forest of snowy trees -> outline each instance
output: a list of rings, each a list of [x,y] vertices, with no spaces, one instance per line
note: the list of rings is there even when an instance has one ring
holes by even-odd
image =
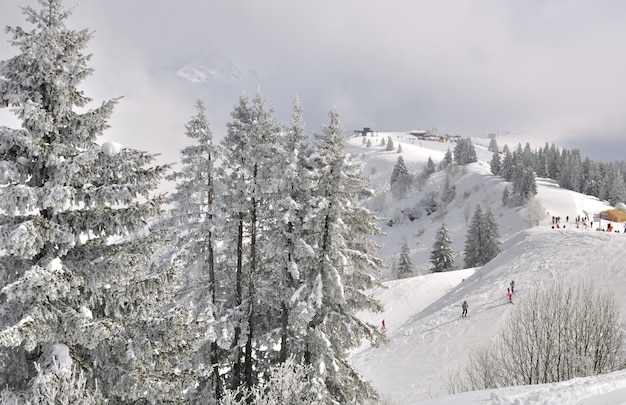
[[[579,151],[566,149],[561,150],[552,144],[533,151],[528,143],[523,147],[519,143],[512,153],[507,144],[499,152],[497,142],[494,137],[491,142],[489,148],[494,154],[490,163],[492,173],[512,182],[513,190],[507,190],[508,194],[505,199],[514,206],[522,205],[536,194],[535,176],[557,180],[560,187],[570,190],[597,197],[608,202],[613,205],[626,201],[626,165],[625,161],[608,163],[594,161],[588,158],[582,159]]]
[[[0,298],[0,378],[2,403],[210,403],[361,403],[378,395],[347,361],[348,352],[366,339],[375,344],[385,338],[379,329],[356,318],[357,310],[380,311],[381,306],[364,292],[378,284],[376,273],[381,265],[370,237],[379,233],[377,217],[357,203],[368,194],[360,168],[346,152],[344,133],[337,110],[330,111],[328,123],[312,142],[303,125],[302,108],[296,99],[291,124],[279,123],[261,95],[241,97],[233,109],[224,140],[214,142],[201,100],[185,128],[192,145],[181,150],[181,170],[172,173],[170,166],[152,166],[155,155],[110,143],[98,144],[118,99],[90,109],[91,101],[78,87],[91,72],[84,51],[92,33],[67,29],[65,23],[70,14],[59,0],[39,0],[40,9],[23,8],[34,29],[8,28],[12,44],[19,49],[18,55],[0,63],[0,101],[21,119],[22,129],[0,127],[0,237],[3,247],[0,264],[3,283]],[[155,190],[166,177],[177,185],[171,196],[159,195]]]

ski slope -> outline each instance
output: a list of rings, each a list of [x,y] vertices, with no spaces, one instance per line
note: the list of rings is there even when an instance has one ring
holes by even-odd
[[[381,256],[391,263],[404,239],[409,241],[413,262],[421,275],[401,280],[392,280],[388,271],[384,289],[371,292],[386,305],[383,314],[362,314],[363,318],[376,325],[385,320],[388,344],[376,348],[365,345],[352,353],[351,362],[378,391],[386,404],[424,404],[617,404],[626,403],[626,371],[548,385],[504,388],[449,396],[446,387],[446,376],[464,366],[470,351],[493,340],[515,305],[509,304],[506,291],[512,279],[516,284],[514,303],[521,303],[528,292],[540,287],[548,287],[557,279],[568,281],[590,280],[598,287],[614,293],[621,307],[626,309],[626,236],[623,224],[614,224],[619,233],[611,233],[576,227],[572,220],[575,216],[596,213],[609,207],[606,203],[588,196],[562,189],[551,180],[538,179],[538,199],[545,210],[545,219],[531,228],[524,209],[503,208],[500,199],[505,182],[489,173],[488,162],[492,155],[476,142],[479,160],[456,180],[457,196],[462,196],[472,206],[489,204],[500,223],[502,253],[483,267],[436,274],[428,274],[428,256],[434,240],[434,233],[444,219],[451,234],[458,257],[456,267],[463,267],[462,252],[467,227],[461,215],[462,205],[448,211],[443,218],[422,217],[418,220],[399,222],[383,229],[388,235],[379,239]],[[363,146],[360,139],[352,138],[349,146],[362,156],[365,173],[369,171],[372,189],[382,190],[397,159],[398,152],[388,152],[376,142],[369,148]],[[423,141],[419,143],[402,143],[402,155],[412,173],[431,156],[442,157],[449,145]],[[420,191],[408,196],[402,201],[387,200],[379,215],[386,216],[401,208],[413,205],[438,182],[434,180]],[[552,215],[571,218],[565,229],[553,229],[551,219]],[[469,302],[468,318],[460,318],[463,299]],[[395,137],[394,142],[402,142],[406,134],[379,134]]]

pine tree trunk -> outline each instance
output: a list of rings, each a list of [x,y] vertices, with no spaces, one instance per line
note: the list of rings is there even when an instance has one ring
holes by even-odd
[[[279,356],[279,362],[282,363],[286,362],[288,354],[288,347],[287,343],[288,339],[288,327],[289,311],[285,301],[284,300],[281,304],[282,317],[281,322],[281,344]]]
[[[281,324],[281,341],[279,357],[279,362],[283,364],[287,360],[289,351],[288,344],[289,309],[286,301],[290,298],[283,295],[283,300],[281,304],[281,311],[282,315]],[[288,225],[287,252],[287,259],[285,271],[285,277],[290,288],[294,282],[289,267],[293,259],[291,253],[294,249],[294,245],[292,236],[294,232],[293,228],[293,223],[289,221]]]
[[[236,304],[237,308],[241,306],[243,300],[242,293],[242,281],[243,259],[243,223],[244,213],[240,211],[239,216],[238,230],[237,237],[237,261],[235,294]],[[232,384],[231,386],[234,391],[239,387],[241,380],[242,363],[241,360],[241,350],[239,342],[241,335],[241,327],[239,323],[236,324],[234,332],[234,340],[233,344],[235,345],[233,371]]]
[[[215,258],[213,242],[213,232],[209,231],[208,236],[208,262],[209,288],[212,306],[215,313],[217,310],[216,301],[216,288],[215,265]],[[219,370],[220,361],[217,342],[213,341],[210,346],[210,362],[212,369],[213,378],[215,393],[215,398],[219,401],[222,396],[222,387]],[[208,183],[207,204],[209,211],[208,219],[211,223],[213,220],[212,208],[213,200],[212,181],[210,177]],[[209,161],[211,158],[209,155]]]
[[[250,245],[250,272],[248,282],[248,332],[246,345],[244,369],[246,384],[248,388],[252,388],[254,384],[252,358],[252,345],[255,325],[254,320],[254,301],[255,297],[254,284],[254,280],[257,270],[257,256],[256,252],[257,230],[257,202],[255,197],[252,197],[251,203],[252,207],[251,216]],[[255,179],[257,175],[257,168],[255,165],[254,172]]]

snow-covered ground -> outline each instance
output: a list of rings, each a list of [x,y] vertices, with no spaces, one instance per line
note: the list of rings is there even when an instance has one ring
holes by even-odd
[[[565,280],[591,280],[595,286],[613,292],[622,308],[626,308],[626,236],[623,224],[614,224],[619,233],[610,233],[576,227],[573,219],[578,215],[592,215],[611,206],[595,198],[562,189],[552,180],[538,179],[538,198],[545,212],[545,218],[531,228],[526,210],[503,207],[500,201],[506,182],[490,174],[488,162],[492,154],[486,150],[487,140],[475,139],[479,161],[452,179],[458,194],[444,215],[425,216],[411,221],[402,214],[403,210],[414,205],[428,192],[441,188],[443,172],[435,173],[420,192],[416,192],[399,201],[387,194],[379,212],[380,217],[394,218],[393,226],[382,226],[387,235],[379,238],[381,255],[389,264],[396,258],[403,240],[408,240],[418,277],[392,281],[391,269],[384,270],[386,288],[373,292],[386,306],[383,314],[363,314],[364,319],[379,325],[385,320],[389,343],[377,348],[365,345],[352,353],[351,362],[379,392],[385,404],[401,405],[422,403],[431,405],[540,404],[626,404],[626,370],[600,376],[576,379],[560,383],[479,391],[449,396],[446,387],[446,376],[464,365],[471,350],[494,339],[501,326],[515,306],[508,303],[506,290],[511,280],[516,283],[515,303],[523,302],[527,293],[540,286],[548,287],[557,278]],[[502,254],[481,268],[429,274],[429,257],[436,231],[444,220],[453,240],[457,267],[463,267],[462,252],[467,230],[467,211],[473,213],[478,203],[491,208],[499,222]],[[402,156],[412,173],[418,172],[429,156],[438,164],[448,148],[453,149],[454,144],[412,140],[410,136],[402,133],[384,133],[372,138],[372,147],[366,147],[359,136],[349,140],[351,152],[362,153],[365,173],[369,176],[372,189],[383,190],[388,186],[390,173],[399,155],[396,150],[387,152],[379,140],[391,136],[396,145],[402,143]],[[552,229],[552,215],[570,218],[564,229]],[[469,315],[467,319],[460,317],[462,300],[469,302]],[[518,145],[509,145],[511,151]]]

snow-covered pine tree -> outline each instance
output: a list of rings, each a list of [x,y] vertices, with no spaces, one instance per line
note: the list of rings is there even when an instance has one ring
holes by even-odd
[[[436,166],[434,162],[430,156],[429,157],[423,171],[425,177],[429,177],[431,175],[436,172]]]
[[[191,302],[195,303],[193,316],[195,320],[190,326],[202,327],[206,330],[197,330],[196,336],[205,337],[214,336],[214,327],[206,329],[208,324],[215,325],[215,318],[219,318],[218,294],[224,294],[223,289],[218,288],[217,246],[219,241],[216,229],[220,228],[215,212],[214,201],[217,193],[216,168],[218,153],[206,115],[206,105],[201,99],[196,102],[196,113],[186,125],[186,136],[195,142],[181,150],[181,169],[168,176],[169,180],[175,181],[175,191],[168,197],[171,204],[169,220],[175,231],[172,254],[185,270],[183,290],[180,295],[181,305]],[[199,339],[195,339],[194,346],[200,348],[189,361],[191,370],[187,370],[187,374],[194,374],[199,382],[199,396],[220,398],[222,394],[222,384],[219,371],[222,364],[221,357],[222,353],[215,338],[203,342]],[[222,273],[221,280],[227,277]]]
[[[579,150],[575,149],[576,150],[564,150],[563,155],[563,170],[559,179],[557,179],[561,187],[578,192],[581,192],[582,180],[582,161]]]
[[[229,320],[234,328],[232,363],[229,375],[232,390],[243,384],[250,388],[255,385],[258,372],[262,371],[268,356],[267,344],[261,344],[258,339],[266,338],[268,331],[280,325],[272,323],[280,317],[280,303],[269,298],[274,297],[273,284],[276,280],[274,258],[268,258],[263,254],[269,250],[268,228],[277,222],[275,200],[283,186],[284,153],[281,128],[273,116],[273,110],[266,110],[263,98],[257,93],[251,103],[247,96],[242,96],[231,114],[232,120],[227,126],[227,134],[221,146],[223,161],[221,166],[224,189],[221,213],[225,219],[224,236],[228,259],[225,264],[234,277],[231,289],[234,293],[228,310]]]
[[[445,168],[453,163],[453,157],[452,153],[448,147],[445,154],[442,162],[445,162]]]
[[[82,54],[92,33],[67,29],[65,22],[70,13],[63,8],[61,0],[39,0],[41,11],[25,6],[23,10],[36,29],[8,28],[12,44],[20,49],[21,54],[0,63],[0,100],[11,106],[21,121],[22,129],[0,128],[0,245],[4,248],[0,260],[0,273],[3,283],[0,306],[1,386],[26,393],[37,375],[35,363],[44,364],[55,345],[66,346],[73,362],[89,380],[88,388],[94,389],[96,381],[104,397],[114,402],[126,402],[149,397],[155,387],[174,384],[148,367],[160,363],[153,351],[140,352],[140,348],[152,342],[145,327],[152,319],[159,304],[168,301],[173,291],[168,281],[170,267],[148,267],[162,236],[151,229],[151,220],[160,214],[161,196],[153,195],[168,166],[150,167],[155,155],[107,143],[101,146],[95,142],[105,129],[116,101],[107,101],[97,108],[86,110],[90,101],[77,86],[93,71],[87,65],[89,56]]]
[[[310,320],[308,316],[297,309],[301,304],[298,291],[302,283],[303,275],[309,272],[316,265],[314,250],[311,246],[314,242],[313,216],[314,208],[311,196],[313,190],[314,172],[311,160],[311,148],[308,135],[305,129],[302,106],[297,98],[294,105],[290,126],[286,130],[284,138],[284,159],[282,163],[283,182],[280,191],[276,196],[277,218],[270,231],[270,238],[272,243],[268,245],[268,257],[274,257],[273,265],[279,277],[274,277],[274,290],[276,294],[276,302],[280,302],[280,336],[275,339],[280,342],[279,363],[285,363],[289,357],[302,363],[305,350],[303,338]]]
[[[394,142],[390,136],[387,137],[386,147],[386,151],[393,151],[395,148]]]
[[[513,176],[515,169],[513,157],[511,153],[508,150],[506,144],[503,151],[504,157],[502,160],[500,167],[499,175],[507,181],[512,181]]]
[[[456,196],[456,186],[455,184],[451,184],[450,179],[450,175],[446,174],[444,185],[442,192],[441,199],[443,204],[448,204],[452,202]],[[444,212],[446,211],[441,211]]]
[[[500,157],[500,153],[496,151],[497,152],[493,152],[492,158],[490,162],[490,169],[491,173],[497,176],[500,174],[501,165],[502,165],[501,159]]]
[[[498,153],[499,150],[497,141],[495,137],[492,137],[490,140],[488,148],[488,151],[495,152],[493,153]]]
[[[600,191],[603,187],[603,183],[607,180],[602,176],[600,174],[601,172],[599,163],[587,158],[583,161],[583,176],[582,193],[595,196],[599,196]],[[543,177],[547,177],[547,174]]]
[[[410,249],[407,241],[405,240],[402,244],[396,268],[396,275],[398,279],[404,278],[412,276],[415,269],[410,256]]]
[[[512,195],[517,205],[523,205],[531,198],[537,194],[537,189],[534,171],[533,172],[532,167],[522,166],[516,166],[514,173],[512,187]]]
[[[501,253],[499,238],[500,237],[498,224],[490,207],[488,207],[483,218],[484,223],[485,235],[481,249],[482,263],[484,264],[489,262]]]
[[[328,396],[321,402],[358,403],[378,397],[370,384],[363,380],[347,360],[347,353],[364,339],[376,342],[384,337],[376,326],[364,322],[355,315],[360,310],[378,311],[382,309],[380,303],[364,293],[378,284],[374,276],[382,262],[375,254],[375,243],[369,238],[380,232],[375,216],[368,210],[359,206],[359,199],[372,194],[365,188],[360,166],[352,161],[346,152],[346,143],[337,110],[330,113],[330,125],[323,127],[323,135],[318,136],[316,167],[318,171],[316,201],[318,209],[316,220],[318,239],[316,243],[318,264],[311,273],[306,274],[301,296],[307,296],[308,310],[312,316],[306,336],[307,351],[305,357],[307,363],[313,365],[314,377],[324,385]]]
[[[505,186],[505,187],[502,194],[502,203],[505,207],[509,205],[510,199],[510,195],[509,191],[508,186]]]
[[[442,222],[442,226],[438,230],[435,237],[435,241],[433,245],[433,249],[431,252],[430,261],[433,266],[433,272],[440,272],[454,270],[455,266],[454,252],[452,249],[452,242],[451,237],[445,225],[445,222]]]
[[[611,185],[608,188],[607,199],[612,205],[616,205],[619,203],[623,203],[626,199],[626,187],[624,183],[624,177],[621,171],[615,164],[610,164],[610,170],[608,170],[607,183]]]
[[[485,264],[482,260],[482,247],[486,238],[484,224],[483,211],[481,206],[478,204],[471,219],[464,246],[464,263],[466,268],[475,267]]]
[[[477,157],[475,149],[472,143],[470,138],[464,138],[457,141],[453,151],[454,155],[454,160],[457,164],[462,165],[473,163],[477,161]]]
[[[397,160],[393,168],[390,178],[390,183],[392,187],[395,182],[399,180],[403,177],[409,175],[409,172],[406,166],[406,164],[402,156],[400,155]]]

